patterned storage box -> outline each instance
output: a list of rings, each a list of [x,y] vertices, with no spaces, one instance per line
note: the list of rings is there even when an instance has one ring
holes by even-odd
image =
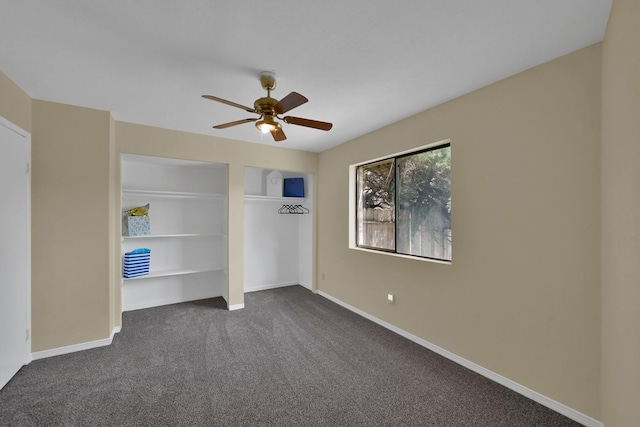
[[[124,254],[123,265],[123,278],[130,278],[145,275],[149,273],[150,259],[150,249],[146,248],[140,248]]]
[[[131,236],[150,235],[150,225],[149,216],[129,216],[125,214],[123,217],[122,232],[122,236]]]

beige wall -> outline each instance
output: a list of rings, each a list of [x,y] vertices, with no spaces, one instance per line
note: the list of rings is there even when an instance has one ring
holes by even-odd
[[[640,3],[636,0],[614,0],[603,46],[602,158],[602,336],[602,397],[603,419],[607,427],[640,426],[640,202],[640,29],[637,22],[640,17]]]
[[[3,73],[0,70],[0,115],[26,131],[31,132],[32,113],[31,112],[31,97],[19,87]]]
[[[32,156],[32,352],[108,338],[110,333],[109,315],[110,235],[110,201],[109,149],[110,113],[49,102],[33,100]]]
[[[229,198],[228,250],[229,258],[229,305],[244,304],[244,284],[243,273],[244,250],[243,246],[244,238],[244,167],[248,166],[316,174],[318,154],[276,147],[271,145],[254,144],[209,136],[188,133],[128,123],[116,122],[116,141],[119,152],[124,153],[177,158],[229,164]]]
[[[599,417],[600,306],[599,293],[600,198],[599,194],[600,74],[601,46],[597,44],[527,71],[320,154],[319,183],[318,289],[385,321],[590,416]],[[406,259],[348,249],[348,165],[448,138],[452,144],[453,263],[449,265]],[[396,304],[387,303],[387,293],[396,294]]]

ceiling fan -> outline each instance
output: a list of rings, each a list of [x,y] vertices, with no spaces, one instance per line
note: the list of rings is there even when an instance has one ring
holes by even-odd
[[[259,118],[248,118],[218,125],[212,127],[215,129],[222,129],[250,122],[256,122],[255,126],[264,133],[270,132],[276,142],[285,140],[286,136],[282,129],[281,123],[274,119],[280,120],[285,123],[302,126],[327,131],[332,128],[332,123],[324,122],[302,118],[289,116],[281,117],[280,115],[285,113],[307,102],[308,99],[296,92],[292,92],[288,95],[279,101],[269,95],[276,87],[276,80],[274,72],[265,72],[260,73],[259,78],[262,86],[267,92],[267,96],[255,100],[253,108],[210,95],[203,95],[201,97],[239,108],[251,113],[259,114]]]

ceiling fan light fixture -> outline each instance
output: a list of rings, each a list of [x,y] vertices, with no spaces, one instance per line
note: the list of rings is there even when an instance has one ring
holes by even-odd
[[[261,132],[265,134],[276,128],[273,125],[265,123],[264,123],[260,125],[260,128]]]
[[[263,133],[269,133],[281,128],[280,124],[271,120],[260,120],[255,123],[255,126]]]

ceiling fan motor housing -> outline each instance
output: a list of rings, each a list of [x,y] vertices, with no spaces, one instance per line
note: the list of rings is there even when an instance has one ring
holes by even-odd
[[[255,110],[260,114],[265,115],[274,115],[275,113],[273,107],[277,104],[278,100],[270,97],[263,97],[255,101],[254,106]]]

